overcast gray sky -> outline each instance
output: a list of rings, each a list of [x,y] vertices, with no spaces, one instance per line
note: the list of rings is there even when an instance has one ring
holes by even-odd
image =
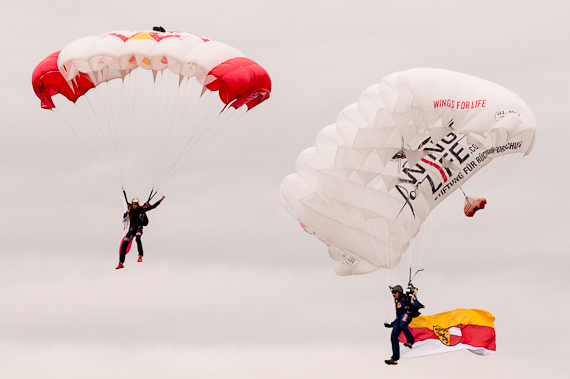
[[[465,377],[563,377],[569,333],[562,318],[569,312],[569,251],[566,148],[570,135],[568,124],[570,50],[568,46],[570,3],[563,1],[386,1],[382,0],[320,1],[177,1],[58,1],[1,2],[0,13],[4,34],[0,56],[0,170],[2,203],[0,218],[0,376],[7,378],[294,378]],[[489,202],[487,208],[442,237],[450,242],[431,254],[417,283],[428,315],[461,307],[485,309],[496,316],[497,353],[484,358],[465,351],[403,361],[395,368],[383,364],[390,355],[389,331],[381,325],[394,316],[385,272],[355,277],[337,277],[325,246],[302,230],[280,203],[279,187],[283,178],[294,170],[296,155],[313,144],[318,131],[332,123],[343,107],[356,101],[363,90],[393,72],[416,67],[435,67],[460,71],[498,83],[519,95],[533,111],[538,124],[535,150],[483,194]],[[144,30],[157,26],[200,34],[235,47],[267,69],[274,83],[271,98],[219,134],[162,189],[167,198],[151,215],[151,224],[144,230],[145,262],[139,265],[130,254],[124,270],[115,271],[121,228],[119,190],[93,158],[50,112],[41,109],[31,87],[31,72],[40,61],[72,40],[115,30]]]

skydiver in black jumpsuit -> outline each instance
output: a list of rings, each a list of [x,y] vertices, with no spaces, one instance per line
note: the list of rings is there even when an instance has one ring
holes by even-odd
[[[165,197],[165,195],[153,205],[146,203],[142,206],[139,206],[139,200],[135,198],[128,206],[128,209],[122,217],[129,215],[130,223],[130,227],[122,242],[120,252],[120,261],[116,269],[124,268],[125,255],[126,255],[128,247],[133,237],[135,238],[139,255],[137,261],[142,263],[143,249],[141,238],[143,231],[143,227],[145,226],[146,212],[151,210],[157,207]]]

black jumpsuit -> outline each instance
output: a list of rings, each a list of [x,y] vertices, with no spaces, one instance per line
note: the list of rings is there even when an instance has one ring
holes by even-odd
[[[161,203],[162,199],[156,202],[155,204],[151,205],[147,203],[142,206],[135,208],[129,205],[129,209],[130,227],[122,242],[120,253],[120,263],[124,263],[128,245],[129,245],[134,236],[136,241],[139,255],[143,257],[143,249],[142,245],[141,236],[143,232],[143,221],[144,213],[153,209],[157,207]],[[125,213],[123,217],[126,217],[127,213]]]

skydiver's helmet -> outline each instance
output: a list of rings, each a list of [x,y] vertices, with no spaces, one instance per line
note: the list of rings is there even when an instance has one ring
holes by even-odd
[[[140,206],[139,201],[139,199],[137,198],[133,198],[131,204],[132,205],[137,204],[137,206]]]
[[[400,298],[402,297],[404,292],[402,287],[399,285],[397,285],[393,287],[390,287],[391,292],[394,293],[400,293]]]
[[[163,32],[163,33],[167,31],[161,26],[155,26],[154,28],[153,26],[153,31]]]

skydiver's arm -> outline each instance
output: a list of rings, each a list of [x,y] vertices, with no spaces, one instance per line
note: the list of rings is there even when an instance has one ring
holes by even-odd
[[[123,194],[125,199],[126,205],[127,203],[127,208],[131,205],[128,200],[127,195],[124,189],[123,190]],[[129,213],[129,209],[127,209],[127,211],[124,213],[123,218],[127,216]]]
[[[149,211],[156,208],[162,201],[165,197],[164,196],[154,204],[153,205],[147,204],[144,209],[146,210],[144,211]]]

